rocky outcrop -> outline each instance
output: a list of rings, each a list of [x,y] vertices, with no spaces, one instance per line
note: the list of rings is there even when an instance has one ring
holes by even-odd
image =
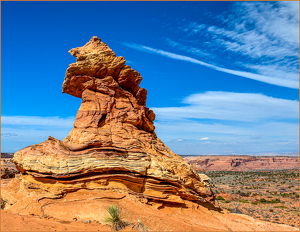
[[[141,75],[125,63],[125,58],[117,56],[110,48],[97,37],[93,37],[84,47],[72,49],[69,52],[76,57],[76,63],[71,64],[67,70],[62,88],[63,92],[82,99],[81,105],[77,113],[74,127],[68,136],[62,141],[51,137],[42,143],[27,147],[15,153],[13,160],[18,171],[22,173],[7,185],[2,191],[2,198],[7,201],[7,210],[17,211],[29,214],[33,212],[39,212],[43,215],[43,205],[51,204],[57,199],[67,199],[67,195],[73,192],[81,191],[94,197],[105,195],[105,191],[121,190],[122,194],[133,194],[144,202],[155,202],[185,205],[187,201],[198,203],[207,202],[214,204],[214,195],[210,188],[207,176],[200,177],[180,156],[175,154],[156,136],[153,122],[155,118],[154,112],[146,107],[147,91],[139,86],[142,79]]]
[[[15,167],[15,166],[11,160],[11,158],[3,158],[8,156],[4,155],[1,154],[1,179],[5,179],[14,178],[15,176],[18,172]],[[13,157],[12,155],[9,157]]]
[[[194,168],[195,166],[194,170],[199,171],[241,171],[258,170],[295,169],[299,168],[299,157],[285,157],[281,156],[281,157],[277,156],[273,157],[267,156],[258,156],[260,157],[254,156],[195,156],[191,157],[187,157],[183,159]]]

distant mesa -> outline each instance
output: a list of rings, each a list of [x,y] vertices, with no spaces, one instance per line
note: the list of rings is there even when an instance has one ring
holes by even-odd
[[[276,170],[295,169],[299,169],[299,157],[283,156],[241,156],[237,155],[227,156],[219,156],[213,155],[215,156],[185,156],[184,160],[194,168],[194,170],[202,172],[209,171],[252,171],[256,170],[257,171]]]
[[[211,189],[206,175],[199,176],[181,157],[175,154],[156,136],[153,122],[155,118],[154,112],[146,107],[147,90],[139,86],[142,78],[139,73],[127,65],[124,58],[115,54],[107,45],[94,35],[89,42],[82,47],[72,49],[68,52],[76,58],[76,63],[69,64],[62,87],[62,92],[82,99],[81,105],[77,113],[73,128],[69,134],[63,141],[50,137],[42,143],[29,146],[19,151],[14,154],[13,161],[17,169],[21,174],[17,175],[1,192],[2,197],[7,203],[5,209],[25,215],[30,214],[68,219],[71,215],[58,210],[63,201],[65,207],[77,212],[82,220],[95,219],[98,215],[83,210],[83,202],[91,207],[97,207],[99,198],[120,199],[129,194],[144,203],[150,204],[154,202],[162,204],[186,205],[189,201],[198,204],[214,204],[215,197]],[[87,212],[91,213],[88,218],[84,219]]]

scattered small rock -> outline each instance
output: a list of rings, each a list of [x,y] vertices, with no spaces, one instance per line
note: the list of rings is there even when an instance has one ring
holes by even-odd
[[[90,220],[81,221],[84,223],[89,224],[91,223],[91,220]]]

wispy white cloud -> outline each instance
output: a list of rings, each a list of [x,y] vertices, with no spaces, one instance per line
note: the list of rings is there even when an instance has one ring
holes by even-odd
[[[128,47],[144,52],[146,52],[154,54],[158,54],[172,59],[185,61],[188,62],[204,66],[219,71],[235,75],[244,77],[271,84],[290,88],[299,89],[299,81],[295,80],[291,80],[273,77],[256,74],[248,72],[233,70],[224,68],[209,64],[191,57],[186,56],[173,53],[158,49],[152,48],[147,46],[136,44],[123,42],[122,44]]]
[[[181,28],[180,29],[185,32],[188,32],[190,34],[197,34],[205,28],[208,27],[204,24],[200,24],[196,22],[191,22],[187,27]]]
[[[254,75],[250,75],[244,72],[235,74],[273,84],[293,88],[298,88],[299,78],[299,2],[280,1],[272,2],[236,2],[232,3],[231,11],[224,12],[213,17],[222,21],[215,25],[206,25],[202,23],[194,22],[185,22],[186,26],[181,26],[178,28],[186,34],[192,43],[201,36],[201,42],[198,49],[204,52],[218,54],[222,57],[225,55],[228,57],[234,55],[235,59],[229,62],[246,69]],[[202,29],[193,34],[195,36],[191,38],[191,28],[197,28],[199,25]],[[218,61],[219,65],[224,65],[224,62]],[[185,43],[180,46],[190,46]],[[282,82],[289,82],[286,86]],[[192,54],[190,50],[185,51]],[[188,39],[184,41],[188,44]],[[180,48],[179,43],[176,48]],[[229,70],[219,70],[226,72]],[[262,76],[254,76],[258,74]]]
[[[197,140],[200,136],[205,134],[209,135],[210,140],[228,142],[236,141],[241,140],[252,140],[254,138],[253,135],[259,135],[261,141],[266,141],[272,139],[272,138],[289,140],[298,141],[299,137],[299,129],[296,123],[282,122],[266,122],[258,124],[256,123],[247,123],[228,125],[221,123],[217,122],[210,124],[203,122],[199,122],[195,120],[191,120],[181,119],[178,120],[174,119],[170,119],[167,121],[155,121],[156,131],[159,138],[164,142],[172,139],[177,139],[179,134],[182,139],[192,139]]]
[[[70,132],[73,127],[74,117],[63,118],[57,117],[51,117],[29,116],[1,116],[1,152],[14,152],[23,148],[30,145],[39,143],[43,141],[47,140],[48,136],[54,137],[62,141]]]
[[[288,43],[289,46],[294,46],[296,49],[299,45],[299,2],[294,1],[292,2],[278,1],[280,2],[243,2],[237,3],[235,9],[234,7],[235,13],[233,16],[234,20],[230,20],[230,24],[237,30],[244,31],[249,31],[249,27],[255,26],[253,30],[265,34],[269,38],[269,42],[281,42]],[[246,26],[246,23],[251,24]]]
[[[157,134],[163,142],[166,142],[175,152],[184,154],[187,148],[190,152],[201,153],[217,152],[221,154],[234,152],[239,153],[288,151],[298,151],[299,129],[299,102],[295,101],[270,97],[262,94],[247,93],[217,92],[208,91],[203,93],[194,94],[187,97],[181,102],[185,106],[175,107],[150,107],[156,114],[155,126]],[[173,142],[180,136],[182,140],[181,145]],[[280,140],[284,140],[284,142],[275,142]]]
[[[245,53],[252,57],[259,57],[263,56],[272,57],[277,57],[279,56],[286,57],[286,55],[299,57],[298,51],[299,47],[299,2],[290,2],[280,1],[278,2],[237,2],[233,4],[232,12],[227,12],[223,14],[222,21],[225,27],[210,26],[207,31],[213,33],[219,38],[229,38],[232,42],[233,47],[229,47],[230,50],[232,48],[239,52]],[[234,48],[234,43],[241,45]]]
[[[209,140],[209,138],[208,137],[204,137],[200,139],[197,139],[202,141],[203,140]]]
[[[210,153],[229,154],[233,152],[241,154],[245,154],[261,152],[298,152],[299,130],[297,123],[278,122],[266,122],[262,124],[253,124],[246,123],[242,124],[226,125],[219,123],[208,124],[191,120],[179,120],[171,119],[168,121],[155,121],[156,133],[161,140],[168,145],[170,149],[179,154],[193,154]],[[195,138],[206,134],[213,139],[199,141]],[[178,137],[179,134],[183,140],[180,144],[175,142]],[[285,142],[279,142],[283,140]]]
[[[62,118],[58,117],[49,117],[29,116],[1,116],[1,125],[13,125],[34,126],[40,126],[55,127],[68,128],[72,127],[75,117]]]
[[[209,53],[202,50],[198,48],[191,46],[184,45],[181,43],[179,43],[168,38],[165,39],[166,43],[171,46],[180,50],[188,52],[192,54],[194,54],[201,57],[205,57],[209,56],[210,58],[214,57],[214,54]]]
[[[298,119],[299,111],[299,102],[295,100],[289,100],[270,97],[262,94],[225,92],[217,91],[216,92],[208,91],[208,92],[190,95],[183,100],[183,103],[187,104],[186,106],[176,107],[152,108],[156,114],[158,119],[166,119],[170,118],[175,119],[183,118],[206,119],[228,120],[243,121],[254,121],[262,119]]]
[[[18,136],[18,134],[14,133],[1,133],[1,137],[5,137]]]
[[[263,75],[267,75],[275,77],[279,77],[283,80],[293,80],[298,81],[299,79],[299,72],[297,68],[297,67],[292,66],[288,65],[288,66],[277,64],[268,64],[270,65],[262,64],[250,64],[242,63],[241,65],[247,68],[249,68],[253,70],[255,70],[259,73]],[[284,61],[280,62],[283,63]]]
[[[51,136],[60,140],[62,140],[71,132],[72,126],[70,128],[62,127],[51,126],[37,125],[2,125],[1,131],[1,152],[15,152],[30,145],[37,144],[42,142],[48,139],[48,136]],[[6,136],[10,134],[14,136]]]

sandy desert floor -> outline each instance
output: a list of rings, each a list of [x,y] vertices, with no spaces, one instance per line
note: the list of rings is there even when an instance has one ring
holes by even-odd
[[[249,172],[235,172],[213,171],[205,173],[210,176],[214,191],[224,198],[224,200],[219,200],[219,202],[222,207],[232,211],[236,208],[240,212],[258,219],[275,223],[281,223],[296,227],[299,227],[299,169],[295,170],[288,170]]]

